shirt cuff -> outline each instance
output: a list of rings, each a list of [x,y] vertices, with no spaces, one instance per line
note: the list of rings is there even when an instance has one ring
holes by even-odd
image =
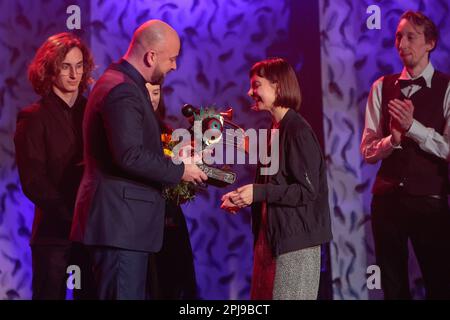
[[[427,128],[423,126],[419,121],[413,120],[412,124],[409,130],[404,135],[416,141],[419,145],[426,140],[428,133],[428,132]]]
[[[253,184],[253,202],[259,202],[266,201],[267,197],[267,185],[265,184]]]
[[[392,142],[392,135],[389,135],[382,140],[381,147],[382,154],[385,154],[390,152],[394,149],[402,149],[401,144],[397,145],[393,145]]]

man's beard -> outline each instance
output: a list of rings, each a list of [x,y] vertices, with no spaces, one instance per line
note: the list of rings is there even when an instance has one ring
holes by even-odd
[[[164,81],[165,75],[165,74],[161,72],[159,67],[156,67],[152,76],[150,80],[150,83],[153,85],[162,85]]]

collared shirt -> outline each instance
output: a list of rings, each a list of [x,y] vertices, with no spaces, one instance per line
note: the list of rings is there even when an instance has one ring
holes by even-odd
[[[57,106],[56,112],[61,112],[65,118],[72,127],[72,128],[76,134],[81,133],[81,129],[77,122],[77,113],[82,112],[80,109],[84,108],[85,104],[86,104],[85,100],[81,94],[78,95],[71,108],[65,101],[52,91],[51,91],[46,98],[48,103],[55,104],[53,105]]]
[[[391,142],[392,134],[384,137],[382,131],[381,109],[383,77],[375,81],[369,94],[366,107],[365,126],[360,149],[365,160],[370,163],[374,163],[387,157],[392,153],[395,148],[401,148],[401,146],[393,146]],[[444,159],[449,159],[450,155],[449,145],[450,129],[450,84],[449,82],[444,99],[443,106],[443,113],[446,120],[446,125],[442,136],[432,128],[426,127],[418,121],[414,119],[410,128],[404,135],[415,141],[421,149],[428,153],[432,154]],[[424,77],[427,87],[431,88],[434,68],[430,62],[422,73],[413,79],[404,67],[401,73],[399,79],[409,80]],[[418,85],[411,85],[400,90],[408,98],[422,88]]]
[[[86,102],[86,98],[79,94],[73,106],[69,107],[64,101],[52,91],[37,102],[19,111],[14,139],[17,165],[21,184],[25,194],[36,205],[36,212],[30,244],[69,244],[69,235],[76,195],[83,172],[82,160],[83,150],[81,128]]]

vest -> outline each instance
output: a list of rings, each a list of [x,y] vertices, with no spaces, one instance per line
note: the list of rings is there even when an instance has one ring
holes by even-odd
[[[394,149],[391,155],[383,159],[374,184],[373,194],[384,194],[396,191],[400,191],[410,195],[424,196],[431,195],[445,195],[449,192],[448,166],[447,161],[422,150],[416,142],[407,137],[402,137],[401,149]],[[413,94],[410,99],[415,107],[413,117],[426,127],[432,128],[442,136],[446,123],[444,116],[443,103],[449,80],[447,76],[436,70],[432,76],[431,88],[423,87]],[[388,111],[388,102],[396,98],[401,100],[406,99],[396,82],[400,74],[384,76],[383,80],[381,113],[383,137],[390,135],[389,123],[391,118]]]

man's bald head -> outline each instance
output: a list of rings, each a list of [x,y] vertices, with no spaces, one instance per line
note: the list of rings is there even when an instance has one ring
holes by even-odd
[[[144,53],[152,49],[156,51],[160,51],[168,41],[180,41],[177,33],[171,26],[164,22],[160,20],[149,20],[141,25],[135,32],[132,40],[129,47],[127,55],[131,55],[135,54]]]
[[[135,32],[127,52],[123,58],[128,61],[150,82],[160,82],[168,72],[176,69],[176,59],[179,53],[180,47],[180,40],[176,31],[168,24],[160,20],[149,20],[141,25]]]

